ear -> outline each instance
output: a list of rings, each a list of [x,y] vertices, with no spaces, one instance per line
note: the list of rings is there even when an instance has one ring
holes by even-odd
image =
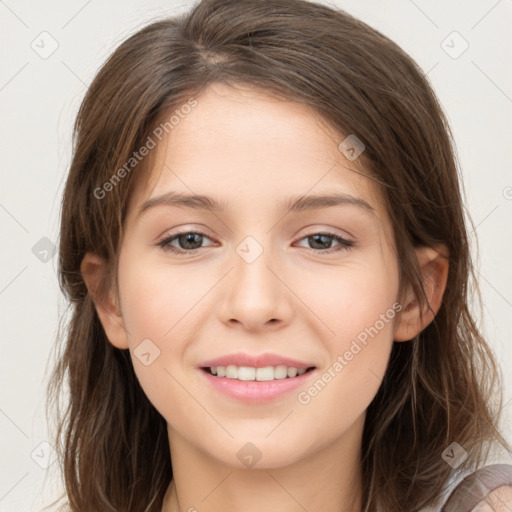
[[[129,345],[128,338],[120,308],[116,298],[116,294],[111,290],[105,291],[101,285],[105,278],[107,267],[106,261],[102,258],[95,254],[88,252],[83,258],[80,269],[90,295],[94,303],[96,311],[108,339],[112,345],[120,349],[127,349]]]
[[[419,264],[422,277],[422,284],[429,304],[423,306],[423,318],[421,318],[421,308],[411,289],[408,291],[406,300],[404,302],[404,307],[395,326],[394,341],[407,341],[412,339],[422,331],[434,318],[440,308],[447,281],[449,264],[448,263],[448,251],[445,245],[440,245],[435,247],[420,247],[416,249],[416,254]]]

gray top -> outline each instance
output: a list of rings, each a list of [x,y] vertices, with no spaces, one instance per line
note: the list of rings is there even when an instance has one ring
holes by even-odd
[[[496,463],[481,467],[477,471],[470,473],[466,473],[464,477],[460,475],[453,480],[440,498],[437,506],[422,507],[421,512],[471,512],[482,501],[486,499],[493,490],[505,485],[512,486],[512,464],[504,463]],[[377,503],[376,508],[376,512],[387,512],[382,508],[382,504]]]
[[[493,464],[481,468],[465,477],[450,494],[442,507],[440,512],[470,512],[494,490],[504,485],[512,486],[512,465],[508,464]]]

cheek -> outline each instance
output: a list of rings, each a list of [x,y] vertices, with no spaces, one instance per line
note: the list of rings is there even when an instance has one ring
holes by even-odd
[[[159,263],[154,264],[139,259],[139,263],[126,262],[121,291],[123,315],[130,335],[132,344],[138,343],[140,337],[155,339],[156,343],[168,337],[173,337],[173,333],[182,330],[184,326],[189,324],[195,313],[194,305],[198,304],[212,285],[205,281],[205,276],[198,272],[188,272]]]
[[[318,335],[320,327],[325,333],[325,340],[330,351],[344,349],[347,343],[372,326],[377,323],[377,329],[384,339],[389,336],[396,311],[392,308],[397,299],[399,279],[396,265],[388,264],[386,259],[370,253],[364,258],[350,260],[336,268],[326,267],[297,280],[294,292],[306,305],[303,318],[307,318]],[[308,316],[307,309],[313,314]]]
[[[193,396],[200,396],[200,390],[195,389],[196,381],[190,381],[190,368],[197,362],[192,359],[189,347],[193,342],[201,337],[205,319],[214,308],[212,291],[224,272],[203,272],[183,266],[166,264],[160,257],[157,262],[153,258],[137,254],[134,249],[132,254],[126,253],[119,263],[119,275],[122,313],[129,335],[131,356],[136,375],[147,397],[159,412],[173,424],[181,422],[183,430],[191,429],[188,418]],[[149,356],[138,357],[149,352]]]
[[[299,397],[299,403],[304,405],[315,403],[318,410],[328,411],[334,403],[339,404],[343,415],[361,413],[365,410],[377,392],[386,370],[393,343],[394,324],[400,306],[396,301],[398,290],[398,269],[385,264],[385,260],[373,258],[363,264],[349,265],[331,274],[329,280],[321,278],[315,281],[316,287],[304,282],[300,293],[308,299],[308,306],[315,314],[313,322],[317,327],[316,332],[322,331],[324,347],[329,354],[318,380]],[[341,418],[335,414],[330,416],[333,425],[338,424]]]
[[[338,313],[338,317],[333,316],[332,320],[336,334],[328,339],[329,360],[314,380],[297,394],[300,411],[296,418],[322,418],[322,439],[327,440],[334,440],[343,432],[347,431],[356,419],[364,416],[366,410],[379,390],[388,364],[393,342],[393,324],[396,313],[390,301],[382,300],[381,307],[372,309],[362,305],[358,307],[352,306],[351,316],[345,316]],[[315,439],[314,444],[322,442]]]

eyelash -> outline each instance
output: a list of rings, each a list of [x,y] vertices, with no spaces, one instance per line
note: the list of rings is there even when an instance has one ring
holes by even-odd
[[[200,249],[188,250],[182,250],[170,245],[171,242],[183,235],[190,234],[197,234],[207,238],[209,238],[207,235],[199,231],[183,231],[165,238],[157,243],[157,246],[161,247],[165,252],[170,252],[176,254],[194,254]],[[316,235],[320,235],[332,237],[336,241],[340,243],[340,245],[336,247],[324,250],[320,249],[309,249],[322,254],[330,254],[342,250],[348,250],[356,244],[354,242],[344,238],[334,233],[323,231],[322,232],[314,233],[301,238],[300,240],[311,237]]]

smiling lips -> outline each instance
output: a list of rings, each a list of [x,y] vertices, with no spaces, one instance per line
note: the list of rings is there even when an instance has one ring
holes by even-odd
[[[315,365],[274,354],[265,354],[254,356],[248,354],[238,353],[202,362],[199,366],[209,383],[216,389],[234,398],[251,403],[265,402],[297,387],[316,369]]]
[[[307,370],[315,367],[314,365],[275,354],[266,354],[254,355],[239,353],[224,356],[204,362],[199,366],[211,374],[231,379],[236,379],[244,381],[265,381],[278,380],[288,378],[293,378],[306,372]]]
[[[268,353],[256,355],[253,355],[245,353],[235,353],[233,354],[225,355],[220,357],[202,362],[199,366],[203,368],[208,367],[229,366],[262,368],[272,366],[280,366],[293,367],[299,369],[307,369],[316,366],[312,363],[308,363],[297,360],[276,354]]]
[[[266,381],[277,380],[287,378],[292,378],[307,372],[304,368],[298,369],[295,367],[288,367],[284,365],[261,367],[260,368],[241,366],[230,365],[226,366],[220,366],[207,368],[212,375],[245,381]]]

